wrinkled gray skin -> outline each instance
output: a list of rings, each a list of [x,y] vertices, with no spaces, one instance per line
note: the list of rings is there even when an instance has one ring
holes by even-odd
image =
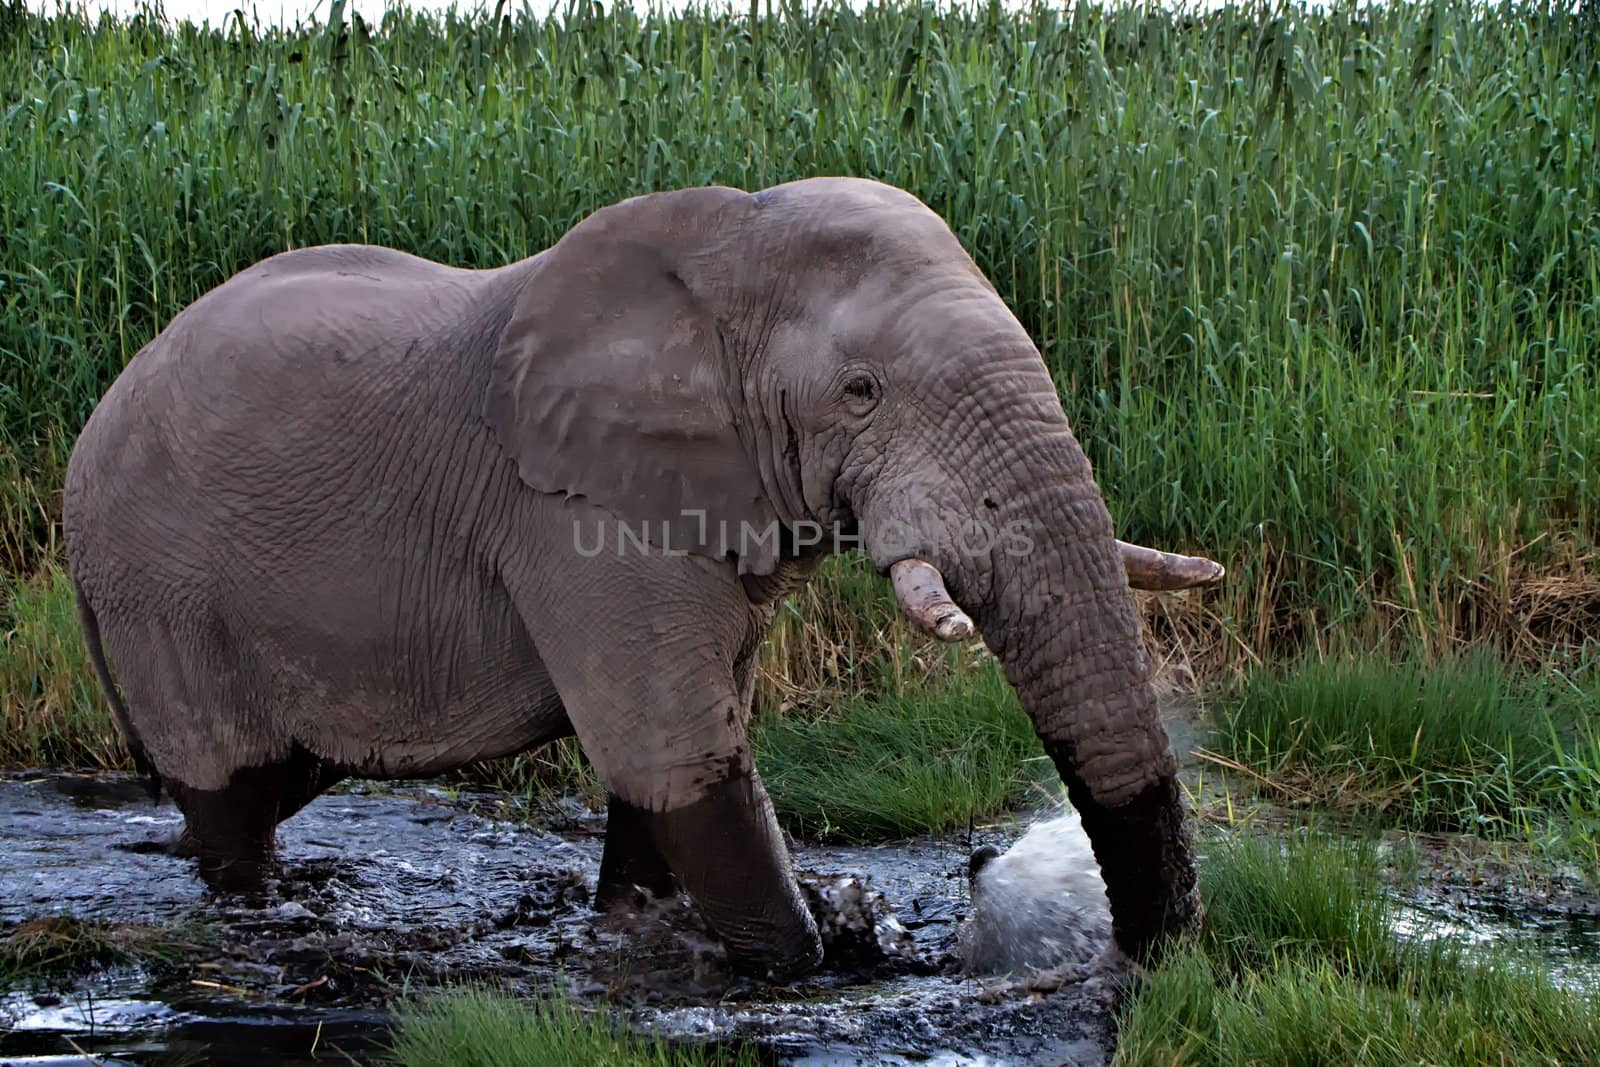
[[[1000,659],[1065,782],[1101,863],[1120,945],[1144,957],[1198,916],[1184,814],[1111,521],[1037,349],[941,220],[911,195],[867,180],[814,179],[758,193],[708,187],[639,197],[595,213],[543,254],[493,271],[457,270],[379,247],[327,246],[281,254],[242,272],[186,309],[122,372],[86,425],[68,467],[63,524],[86,631],[121,686],[104,677],[130,748],[180,804],[204,874],[219,885],[251,884],[270,862],[275,825],[340,777],[423,777],[576,733],[611,797],[601,903],[631,884],[689,891],[743,970],[782,976],[815,967],[821,951],[746,737],[757,650],[781,598],[811,577],[824,550],[765,541],[724,556],[716,524],[812,521],[858,531],[880,570],[908,556],[932,562]],[[960,523],[1028,524],[1032,553],[961,550]],[[614,549],[617,519],[674,526],[647,551]]]

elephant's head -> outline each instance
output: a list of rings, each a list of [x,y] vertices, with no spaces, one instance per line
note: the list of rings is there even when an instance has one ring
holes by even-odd
[[[1174,588],[1219,577],[1216,565],[1121,544],[1037,348],[942,220],[908,193],[867,180],[814,179],[750,194],[721,187],[643,196],[597,212],[532,263],[530,281],[503,335],[486,413],[529,482],[546,491],[582,494],[678,547],[736,559],[741,574],[764,574],[816,537],[853,536],[894,584],[908,615],[947,640],[971,636],[974,624],[999,658],[1067,786],[1102,866],[1119,944],[1139,957],[1197,918],[1194,868],[1172,755],[1159,716],[1128,584]]]

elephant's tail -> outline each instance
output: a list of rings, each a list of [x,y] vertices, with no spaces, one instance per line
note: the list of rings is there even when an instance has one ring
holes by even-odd
[[[153,798],[160,796],[161,777],[150,761],[143,745],[134,730],[125,703],[111,675],[105,655],[97,618],[81,584],[74,575],[73,582],[77,609],[89,659],[110,706],[113,718],[138,772],[146,777],[148,790]]]

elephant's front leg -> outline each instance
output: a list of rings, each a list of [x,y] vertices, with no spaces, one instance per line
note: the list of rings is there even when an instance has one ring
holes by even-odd
[[[613,881],[642,875],[658,885],[670,870],[726,945],[732,965],[743,974],[780,977],[804,973],[821,962],[820,937],[796,884],[781,831],[753,764],[747,733],[747,710],[736,664],[756,619],[730,564],[694,557],[631,556],[570,559],[559,567],[542,568],[527,588],[513,591],[581,743],[613,801],[600,895],[615,900]],[[619,830],[629,839],[612,843]]]
[[[651,813],[651,827],[658,846],[728,950],[730,963],[740,973],[781,978],[807,973],[821,962],[823,951],[818,931],[795,882],[788,852],[764,788],[753,767],[715,782],[700,798],[682,807]]]
[[[637,887],[656,897],[665,897],[677,892],[680,886],[656,842],[651,812],[636,807],[616,794],[609,794],[607,802],[607,825],[594,903],[596,910],[606,910],[626,899]]]

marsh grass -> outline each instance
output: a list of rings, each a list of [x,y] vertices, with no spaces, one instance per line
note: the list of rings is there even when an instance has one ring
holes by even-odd
[[[672,1043],[619,1029],[602,1011],[586,1011],[557,993],[526,1001],[485,989],[461,988],[426,997],[401,1008],[390,1060],[405,1067],[521,1067],[532,1064],[559,1064],[574,1067],[755,1067],[761,1062],[752,1052]]]
[[[1600,1035],[1595,1024],[1600,998],[1556,986],[1533,970],[1508,963],[1471,965],[1450,983],[1423,982],[1412,990],[1352,981],[1333,963],[1285,964],[1234,978],[1201,952],[1190,950],[1165,965],[1138,995],[1124,1025],[1115,1062],[1122,1067],[1145,1064],[1178,1067],[1268,1064],[1429,1065],[1471,1067],[1488,1064],[1570,1067],[1600,1063]]]
[[[1013,691],[992,665],[959,672],[951,682],[856,696],[828,710],[769,712],[759,716],[751,734],[757,762],[782,827],[795,836],[815,840],[878,841],[965,827],[999,817],[1012,808],[1052,797],[1055,773]],[[575,796],[597,811],[605,805],[605,792],[574,739],[567,739],[523,755],[466,769],[466,778],[519,793],[537,803],[547,804]]]
[[[1120,1065],[1372,1064],[1600,1064],[1600,990],[1558,986],[1533,962],[1491,949],[1473,952],[1439,940],[1398,940],[1391,931],[1393,909],[1377,853],[1370,845],[1305,836],[1285,844],[1241,836],[1212,846],[1201,863],[1201,890],[1207,906],[1206,923],[1192,941],[1145,978],[1124,1011],[1116,1062]]]
[[[1539,836],[1554,813],[1589,835],[1600,825],[1600,747],[1600,677],[1591,663],[1570,673],[1520,671],[1485,653],[1467,653],[1431,663],[1348,657],[1264,669],[1250,674],[1237,693],[1214,700],[1217,724],[1211,744],[1222,756],[1240,763],[1273,797],[1376,816],[1387,824],[1498,835]]]
[[[86,656],[75,611],[71,581],[63,569],[53,566],[29,578],[0,578],[0,709],[0,766],[61,766],[85,768],[124,767],[127,759]]]
[[[606,792],[575,737],[566,737],[514,756],[473,764],[463,768],[452,776],[473,784],[483,785],[518,794],[537,807],[549,810],[572,798],[593,811],[603,810],[606,804]]]
[[[1042,797],[1056,776],[1031,723],[993,662],[965,671],[949,684],[858,697],[825,714],[770,716],[758,722],[752,736],[756,758],[781,823],[792,832],[805,837],[872,841],[961,828],[994,818],[1019,803]]]
[[[165,964],[199,947],[200,939],[193,929],[128,925],[106,925],[69,916],[30,919],[0,931],[0,990],[60,982],[80,975],[98,967],[125,963]]]
[[[1338,841],[1303,835],[1285,845],[1241,831],[1240,836],[1216,842],[1203,857],[1201,879],[1206,915],[1200,938],[1207,956],[1229,972],[1261,971],[1281,962],[1325,962],[1348,968],[1350,977],[1393,982],[1415,949],[1403,946],[1391,935],[1393,912],[1376,847],[1364,840]]]

